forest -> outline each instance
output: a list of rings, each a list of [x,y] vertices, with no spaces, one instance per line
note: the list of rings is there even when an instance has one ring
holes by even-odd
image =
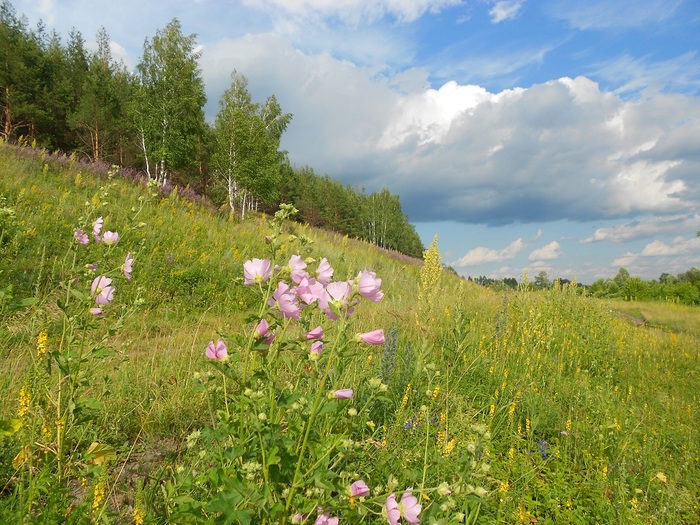
[[[253,101],[245,74],[233,70],[229,89],[219,99],[219,111],[213,123],[207,122],[203,108],[206,102],[205,87],[198,63],[200,56],[195,35],[184,35],[179,20],[174,19],[144,43],[143,53],[134,72],[112,57],[109,34],[103,26],[96,35],[97,49],[90,52],[81,33],[73,29],[64,44],[60,35],[39,24],[33,29],[8,0],[0,2],[0,140],[64,153],[85,160],[144,171],[149,179],[161,185],[186,187],[241,221],[249,210],[272,212],[285,202],[299,209],[298,220],[414,257],[421,257],[425,247],[403,211],[398,197],[386,188],[369,194],[365,188],[344,184],[307,166],[295,167],[280,146],[281,138],[294,115],[284,112],[273,94],[262,103]]]

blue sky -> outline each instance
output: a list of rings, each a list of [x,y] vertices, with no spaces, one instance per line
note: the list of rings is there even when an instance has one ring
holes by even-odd
[[[13,0],[17,11],[26,15],[33,26],[39,18],[65,38],[74,26],[91,46],[101,25],[111,36],[113,55],[132,69],[141,57],[144,42],[177,16],[186,34],[196,34],[202,51],[201,67],[208,94],[207,115],[212,121],[234,68],[246,76],[254,99],[261,102],[272,93],[294,118],[282,140],[291,162],[374,192],[386,187],[396,194],[427,247],[436,234],[444,261],[466,276],[514,277],[546,271],[551,278],[560,277],[586,282],[614,276],[620,267],[647,280],[700,265],[700,128],[700,2],[693,0],[205,0]]]

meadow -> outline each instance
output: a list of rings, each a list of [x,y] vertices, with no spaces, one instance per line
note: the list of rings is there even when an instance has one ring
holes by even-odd
[[[3,365],[0,375],[0,523],[286,523],[328,524],[347,523],[700,524],[700,310],[676,305],[615,302],[588,298],[577,285],[497,293],[442,271],[436,239],[420,261],[290,221],[293,210],[285,207],[274,216],[253,215],[241,223],[174,188],[166,193],[107,166],[93,166],[35,150],[0,145],[0,349]]]

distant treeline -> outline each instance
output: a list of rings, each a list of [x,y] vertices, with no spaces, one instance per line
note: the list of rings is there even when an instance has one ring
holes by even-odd
[[[598,298],[607,298],[629,300],[649,301],[653,300],[668,301],[689,305],[700,304],[700,269],[693,267],[687,271],[676,274],[662,273],[658,280],[644,280],[638,277],[631,276],[626,268],[620,268],[615,278],[599,279],[589,285],[577,285],[589,295]],[[550,281],[546,272],[542,271],[531,281],[523,279],[519,284],[518,279],[511,277],[497,279],[481,276],[467,279],[480,285],[501,290],[525,288],[540,290],[553,288],[557,283],[560,285],[572,283],[567,279],[557,279]]]
[[[252,102],[246,77],[233,70],[230,87],[219,100],[219,111],[213,124],[206,122],[203,110],[206,100],[195,35],[183,35],[177,18],[144,43],[143,55],[134,73],[112,57],[107,30],[101,28],[96,36],[97,51],[87,51],[82,35],[73,29],[65,46],[56,32],[48,33],[41,24],[32,30],[8,0],[0,1],[0,139],[80,156],[84,159],[140,170],[157,183],[190,188],[221,208],[225,206],[244,219],[247,210],[273,211],[283,202],[292,204],[300,210],[299,219],[318,227],[332,230],[419,258],[425,247],[401,208],[399,197],[386,189],[369,195],[364,188],[345,185],[308,167],[293,167],[280,147],[281,138],[293,116],[283,112],[273,94],[263,103]]]

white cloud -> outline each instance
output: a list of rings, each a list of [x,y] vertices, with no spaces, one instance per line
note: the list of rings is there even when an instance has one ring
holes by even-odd
[[[653,241],[645,246],[640,255],[646,257],[653,257],[685,254],[700,251],[700,238],[696,237],[688,239],[679,236],[672,241],[670,245],[658,240]]]
[[[560,245],[557,241],[552,241],[543,247],[538,249],[533,250],[529,255],[528,260],[533,261],[538,261],[558,259],[562,256]]]
[[[247,6],[262,10],[281,9],[288,13],[301,16],[311,16],[338,17],[349,23],[358,23],[362,21],[375,21],[385,16],[391,16],[403,22],[410,22],[416,20],[426,13],[437,13],[447,7],[461,4],[464,0],[243,0]]]
[[[493,23],[500,23],[500,22],[514,19],[518,14],[524,3],[524,0],[498,0],[489,11],[489,14]]]
[[[471,250],[465,255],[451,264],[451,266],[460,267],[474,266],[485,263],[501,262],[512,259],[525,247],[525,243],[520,237],[506,247],[499,250],[483,247],[478,247]]]
[[[559,0],[551,3],[550,12],[556,18],[566,20],[572,27],[583,30],[634,27],[660,23],[672,16],[677,8],[682,4],[683,0],[646,0],[642,2],[635,0],[587,0],[583,2],[579,0]]]
[[[678,215],[649,217],[630,223],[625,223],[598,229],[591,236],[580,241],[582,243],[587,243],[605,241],[619,243],[639,238],[649,237],[660,234],[672,234],[680,231],[695,230],[700,230],[700,215]]]

